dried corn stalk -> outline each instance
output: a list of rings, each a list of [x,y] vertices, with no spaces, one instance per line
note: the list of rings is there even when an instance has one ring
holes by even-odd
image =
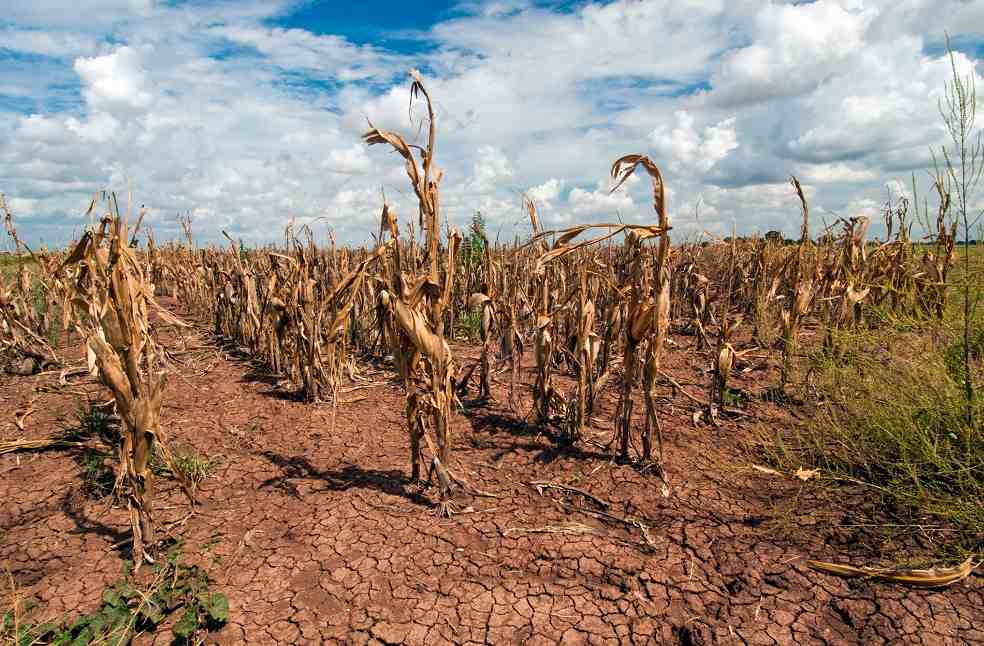
[[[11,212],[8,207],[4,196],[0,193],[0,208],[4,215],[4,225],[7,233],[14,243],[17,256],[22,257],[22,250],[29,254],[35,270],[29,271],[26,262],[22,262],[15,277],[8,283],[0,276],[0,363],[12,374],[29,375],[61,364],[55,349],[53,313],[65,302],[67,291],[64,282],[53,275],[57,260],[44,253],[37,255],[18,237]]]
[[[796,348],[801,322],[810,309],[814,295],[814,286],[812,278],[806,275],[806,248],[809,242],[809,210],[803,190],[797,178],[792,176],[791,182],[801,203],[802,217],[801,236],[795,260],[793,277],[791,283],[791,297],[784,306],[781,314],[782,320],[782,340],[781,344],[782,354],[781,387],[785,387],[789,379],[792,359]]]
[[[627,460],[631,435],[632,393],[635,383],[638,361],[644,363],[643,391],[646,408],[640,459],[647,464],[653,461],[653,435],[657,442],[656,465],[662,477],[663,446],[661,426],[653,397],[663,349],[669,325],[671,275],[669,266],[670,240],[663,179],[658,167],[647,157],[642,155],[627,155],[615,161],[610,172],[616,181],[613,191],[623,184],[639,165],[650,175],[653,189],[653,206],[659,219],[659,224],[646,233],[632,232],[627,238],[626,246],[630,259],[629,269],[623,285],[628,296],[627,306],[628,318],[624,363],[625,369],[615,431],[620,457]],[[657,235],[659,239],[656,258],[649,277],[644,266],[643,241]],[[639,348],[644,344],[644,357],[638,357]]]
[[[152,562],[157,540],[153,508],[153,477],[150,462],[159,444],[166,461],[170,455],[163,443],[160,425],[161,400],[165,381],[158,357],[157,345],[152,335],[149,319],[152,308],[165,321],[176,324],[181,323],[157,305],[153,297],[153,286],[145,279],[142,267],[133,250],[126,242],[128,230],[126,219],[120,217],[115,196],[110,196],[108,213],[97,231],[87,231],[65,260],[59,272],[75,269],[73,305],[77,331],[85,341],[90,368],[113,393],[117,409],[123,422],[118,451],[120,462],[117,485],[123,485],[133,533],[133,554],[137,567],[144,559]],[[191,495],[188,485],[183,482],[186,494]]]
[[[394,255],[385,279],[385,289],[381,294],[381,303],[388,312],[388,320],[394,324],[390,330],[391,349],[401,372],[406,392],[406,414],[411,446],[412,475],[419,478],[420,440],[425,440],[432,454],[432,468],[440,482],[439,514],[450,515],[454,509],[451,498],[450,450],[454,395],[454,363],[450,348],[445,338],[445,313],[452,291],[460,235],[455,232],[449,238],[443,278],[441,274],[439,245],[440,235],[440,209],[439,184],[443,174],[434,164],[434,149],[436,142],[436,119],[430,97],[418,72],[412,69],[411,100],[420,94],[425,99],[428,116],[428,135],[426,147],[420,150],[419,164],[411,148],[400,135],[371,127],[362,137],[367,144],[388,144],[404,158],[407,174],[418,200],[419,223],[425,237],[427,273],[412,277],[406,276],[399,253]],[[382,229],[389,228],[391,239],[397,240],[396,219],[384,204]]]

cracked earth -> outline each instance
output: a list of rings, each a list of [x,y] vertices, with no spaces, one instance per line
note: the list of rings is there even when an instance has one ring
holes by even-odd
[[[715,426],[693,426],[693,403],[668,389],[662,409],[670,497],[662,497],[658,478],[612,462],[606,450],[615,395],[608,395],[596,417],[591,442],[578,449],[561,449],[521,419],[530,404],[526,385],[519,416],[506,407],[508,374],[499,375],[493,404],[468,406],[456,421],[454,457],[459,474],[496,498],[457,493],[458,515],[442,521],[433,514],[434,490],[410,481],[401,389],[381,371],[368,373],[373,384],[344,393],[332,426],[332,407],[296,401],[242,360],[211,345],[172,369],[161,418],[172,445],[187,445],[218,461],[199,493],[200,506],[194,517],[173,530],[185,540],[185,553],[211,571],[214,589],[228,594],[231,610],[228,626],[207,638],[218,644],[656,643],[709,644],[984,643],[984,586],[980,572],[944,591],[922,591],[870,581],[840,579],[808,569],[807,558],[866,564],[882,554],[864,528],[852,523],[867,502],[864,494],[824,490],[814,484],[754,471],[753,442],[760,432],[790,423],[789,413],[770,404],[754,403],[747,414]],[[81,494],[79,457],[66,450],[0,456],[0,557],[23,595],[40,600],[40,620],[70,616],[97,608],[103,588],[121,575],[129,531],[126,512]],[[86,376],[58,388],[58,373],[27,378],[0,376],[0,439],[43,436],[75,424],[81,401],[105,399],[105,391]],[[691,392],[699,395],[690,338],[682,337],[664,365]],[[188,511],[175,484],[161,478],[157,499],[158,523],[168,528]],[[607,507],[571,490],[529,485],[535,481],[573,486],[601,500]],[[11,421],[11,411],[32,407],[21,432]],[[167,630],[137,643],[171,643]],[[894,539],[918,550],[918,537],[898,536]],[[736,384],[747,387],[756,377],[754,371]],[[203,335],[190,344],[213,343]]]

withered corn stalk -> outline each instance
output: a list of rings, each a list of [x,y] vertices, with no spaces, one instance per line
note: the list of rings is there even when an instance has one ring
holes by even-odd
[[[782,322],[782,334],[781,341],[782,363],[780,382],[780,388],[784,388],[789,380],[792,361],[795,351],[802,319],[810,310],[814,294],[813,278],[808,267],[806,254],[809,243],[809,211],[806,199],[800,183],[796,177],[791,177],[791,183],[801,203],[802,215],[801,236],[796,256],[792,258],[793,274],[781,314]]]
[[[509,406],[515,413],[519,407],[516,397],[516,383],[519,377],[525,344],[520,328],[521,322],[521,310],[528,309],[522,300],[521,289],[521,274],[517,271],[509,272],[508,266],[504,266],[498,274],[499,282],[498,292],[504,300],[495,313],[500,332],[498,357],[503,360],[508,359],[510,364]]]
[[[52,338],[56,322],[53,317],[58,308],[64,306],[67,290],[64,282],[54,275],[58,260],[46,253],[36,254],[18,237],[11,212],[4,196],[0,193],[0,209],[3,213],[5,230],[14,243],[16,255],[23,259],[23,251],[27,252],[33,262],[34,271],[29,271],[25,261],[21,262],[17,273],[9,283],[0,275],[0,364],[0,368],[14,374],[27,375],[62,364],[54,347],[57,340]]]
[[[420,162],[401,135],[372,127],[362,136],[367,145],[388,144],[404,158],[408,177],[418,200],[419,225],[425,237],[426,272],[418,275],[404,273],[414,269],[413,263],[404,267],[400,257],[396,217],[384,204],[381,229],[388,229],[395,246],[384,280],[381,302],[393,324],[389,332],[392,353],[400,370],[405,389],[407,422],[410,439],[412,478],[419,478],[420,444],[423,439],[432,453],[431,470],[437,475],[440,485],[439,514],[450,515],[455,511],[451,498],[451,479],[455,477],[450,471],[451,425],[455,401],[453,356],[445,337],[445,313],[452,291],[460,236],[455,231],[449,236],[443,277],[441,271],[439,246],[441,226],[439,186],[443,173],[433,164],[437,127],[431,99],[418,72],[412,69],[411,100],[419,95],[426,101],[428,126],[427,147],[420,149]]]
[[[526,244],[537,245],[548,236],[557,236],[551,248],[538,257],[534,272],[541,295],[537,313],[538,343],[537,367],[542,366],[534,392],[540,407],[539,415],[548,414],[553,394],[543,387],[543,375],[549,376],[550,360],[546,351],[553,351],[549,329],[567,306],[564,302],[552,308],[547,285],[547,269],[561,259],[619,235],[625,234],[626,271],[617,288],[624,298],[626,340],[622,389],[617,413],[615,438],[621,455],[627,459],[631,430],[632,393],[641,369],[640,344],[652,342],[652,365],[658,367],[659,355],[668,326],[669,312],[669,271],[666,267],[657,280],[647,280],[644,241],[659,236],[661,240],[659,262],[667,263],[669,251],[668,227],[656,225],[595,224],[574,226],[563,230],[541,232]],[[618,181],[614,191],[633,172],[636,165],[643,165],[653,178],[655,208],[665,226],[666,217],[663,207],[663,187],[661,175],[655,165],[644,156],[630,155],[617,160],[613,167],[613,175]],[[593,319],[593,307],[575,310],[580,319],[574,326],[578,333],[575,338],[587,339],[585,319]],[[597,353],[587,344],[583,344],[582,362],[592,362]],[[605,233],[574,243],[575,238],[592,229],[606,229]],[[578,389],[578,395],[589,399],[593,389],[589,383]],[[572,402],[579,412],[586,410],[586,403]],[[654,429],[658,432],[658,420],[650,420],[649,433]],[[584,375],[593,375],[593,365],[582,368]],[[659,291],[652,294],[650,284],[655,284]],[[650,451],[644,458],[651,459],[651,436]]]
[[[488,240],[484,240],[482,252],[481,280],[477,290],[469,296],[467,305],[468,309],[480,316],[480,336],[482,343],[481,355],[479,360],[480,372],[479,398],[485,400],[491,397],[490,381],[491,377],[491,361],[492,343],[495,339],[494,335],[500,322],[498,311],[501,307],[497,305],[498,291],[497,266],[493,259]],[[460,391],[463,384],[459,384],[458,388]]]
[[[948,275],[954,261],[954,251],[958,223],[955,219],[948,228],[946,224],[947,214],[950,208],[951,198],[943,172],[939,170],[934,182],[934,187],[938,195],[938,206],[935,227],[936,232],[935,249],[925,253],[922,259],[923,276],[919,280],[914,281],[923,311],[934,316],[939,320],[943,319],[946,302]],[[897,273],[903,275],[909,273],[901,271]]]
[[[116,489],[124,488],[133,534],[133,557],[138,568],[144,559],[152,562],[157,540],[153,506],[154,485],[150,462],[156,451],[170,464],[170,457],[160,427],[162,397],[165,381],[155,340],[150,325],[150,311],[155,310],[161,319],[171,324],[184,325],[158,305],[153,296],[153,286],[145,279],[143,269],[133,250],[127,243],[128,226],[125,218],[121,218],[114,194],[109,199],[109,212],[96,231],[87,231],[66,258],[58,273],[74,270],[72,303],[76,330],[85,341],[90,368],[113,393],[117,409],[123,422],[117,450],[120,463]],[[191,487],[182,481],[184,491],[191,499]],[[172,471],[180,477],[180,471],[172,467]]]
[[[600,346],[595,329],[595,298],[596,288],[592,289],[591,284],[596,281],[589,281],[589,274],[585,265],[581,263],[578,268],[578,279],[576,291],[577,299],[575,314],[574,356],[575,360],[575,374],[577,381],[575,396],[568,404],[567,427],[567,441],[572,445],[580,441],[586,421],[589,405],[592,400],[594,377],[594,366]]]
[[[653,206],[659,221],[657,226],[633,229],[628,232],[625,246],[629,256],[628,273],[623,278],[623,290],[627,295],[627,318],[623,381],[615,423],[615,437],[622,460],[628,460],[632,433],[632,395],[640,362],[643,368],[643,392],[645,403],[645,422],[642,435],[641,461],[647,465],[653,461],[653,436],[657,442],[656,465],[661,476],[663,455],[662,430],[653,397],[664,345],[669,326],[671,273],[669,265],[670,243],[664,184],[659,168],[647,157],[642,155],[627,155],[615,161],[611,170],[612,177],[616,182],[613,191],[620,187],[640,165],[651,177],[653,192]],[[652,267],[647,267],[644,240],[659,236],[656,258]]]
[[[535,311],[535,330],[534,345],[537,374],[533,389],[534,405],[537,425],[542,426],[548,423],[551,417],[551,408],[560,398],[553,386],[552,379],[555,347],[554,322],[551,312],[552,296],[550,286],[550,270],[546,263],[537,262],[534,274],[539,280]]]
[[[724,305],[721,315],[721,324],[719,328],[718,341],[713,373],[714,377],[709,398],[709,415],[711,419],[715,419],[715,403],[719,410],[723,410],[726,402],[727,383],[736,358],[736,351],[732,344],[733,336],[741,322],[741,315],[734,316],[731,311],[734,282],[737,277],[737,242],[734,227],[731,239],[730,267],[728,273],[728,287]]]

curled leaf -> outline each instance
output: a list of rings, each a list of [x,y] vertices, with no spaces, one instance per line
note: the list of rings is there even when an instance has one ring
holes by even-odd
[[[972,557],[968,557],[965,561],[956,566],[947,568],[915,569],[895,569],[887,568],[859,567],[812,560],[807,561],[807,565],[813,569],[845,577],[866,577],[888,582],[896,583],[924,588],[938,588],[948,586],[967,578],[980,563],[975,565]]]

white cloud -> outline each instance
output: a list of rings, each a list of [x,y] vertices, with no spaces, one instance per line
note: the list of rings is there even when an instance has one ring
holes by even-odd
[[[869,182],[878,178],[877,173],[870,169],[862,168],[856,168],[844,163],[835,163],[831,164],[804,164],[797,167],[796,174],[803,180],[814,183],[852,183]]]
[[[651,132],[649,136],[652,146],[668,159],[670,166],[677,170],[706,172],[739,146],[736,131],[736,118],[732,117],[713,125],[707,126],[699,131],[695,127],[694,117],[684,109],[675,113],[676,124],[672,129],[666,126],[659,126]]]
[[[71,0],[12,0],[4,5],[4,19],[16,24],[49,29],[53,27],[76,26],[82,23],[96,24],[109,23],[132,17],[149,17],[154,7],[154,0],[86,0],[84,7]]]
[[[392,72],[392,67],[387,64],[387,60],[393,58],[371,47],[354,45],[342,37],[331,35],[316,35],[301,29],[264,28],[241,26],[227,26],[215,29],[214,33],[238,44],[253,46],[278,66],[287,69],[317,71],[332,75],[334,79],[345,82],[359,80]]]
[[[64,123],[66,130],[76,135],[80,142],[95,144],[104,144],[112,141],[119,130],[120,122],[111,114],[103,112],[96,112],[86,120],[80,120],[73,117],[67,118]]]
[[[0,42],[4,48],[14,51],[52,57],[59,57],[90,54],[95,50],[96,44],[93,38],[81,34],[69,32],[53,32],[34,29],[18,29],[6,28],[0,30]]]
[[[95,110],[105,109],[110,110],[121,107],[128,108],[146,108],[153,97],[146,87],[147,82],[138,51],[128,46],[124,46],[107,55],[90,58],[77,58],[74,67],[84,86],[83,93],[88,104]]]
[[[375,229],[383,190],[405,222],[417,214],[401,158],[381,146],[367,148],[359,141],[367,120],[422,144],[423,104],[410,105],[406,68],[421,67],[436,105],[438,128],[437,165],[445,171],[441,208],[452,223],[463,227],[477,208],[488,218],[490,231],[529,230],[521,199],[524,192],[538,202],[548,227],[585,221],[650,221],[650,183],[637,177],[613,195],[606,174],[613,160],[627,153],[648,153],[664,171],[675,235],[712,231],[781,229],[793,235],[798,227],[798,203],[785,178],[794,173],[805,183],[814,212],[853,215],[883,203],[888,185],[929,164],[928,147],[943,142],[936,103],[950,66],[938,49],[944,27],[965,47],[956,60],[962,74],[984,67],[969,54],[984,37],[983,3],[872,0],[789,3],[618,0],[555,11],[521,1],[458,5],[456,17],[405,37],[426,40],[413,56],[352,42],[343,35],[281,28],[271,23],[293,0],[198,3],[104,0],[86,3],[85,16],[63,0],[16,0],[4,15],[4,73],[0,96],[0,187],[16,203],[24,234],[51,240],[71,235],[93,191],[132,187],[160,236],[180,233],[172,218],[178,212],[195,213],[199,240],[217,239],[221,228],[252,241],[276,240],[289,218],[358,242]]]
[[[476,160],[473,167],[470,190],[480,193],[488,193],[512,179],[514,175],[514,171],[505,153],[499,148],[489,145],[479,147]]]
[[[47,143],[58,143],[65,135],[65,128],[62,122],[36,114],[20,118],[18,126],[18,133],[26,139],[42,144]]]
[[[551,178],[545,182],[536,186],[529,188],[526,192],[529,198],[540,204],[550,204],[559,197],[565,183],[563,179]]]
[[[880,221],[885,205],[885,200],[879,202],[873,199],[867,198],[859,198],[849,202],[844,211],[844,216],[849,218],[852,217],[867,217],[872,223]]]
[[[937,107],[944,81],[950,78],[950,62],[943,57],[929,57],[918,55],[899,55],[883,44],[872,48],[856,61],[853,77],[842,77],[816,92],[800,114],[805,122],[798,135],[789,140],[789,150],[795,157],[811,161],[828,161],[915,148],[923,151],[942,142],[943,128]],[[959,73],[964,76],[973,70],[973,64],[964,54],[956,53],[955,60]],[[918,38],[898,38],[913,47],[919,44]],[[977,74],[978,83],[984,82],[984,78]]]
[[[887,192],[887,201],[889,200],[894,201],[900,198],[903,198],[911,201],[912,197],[911,192],[911,185],[899,179],[892,179],[885,183],[885,187]]]
[[[819,0],[811,3],[793,5],[765,3],[755,16],[751,45],[727,53],[710,81],[713,87],[710,96],[713,101],[730,105],[759,101],[774,97],[795,95],[815,87],[831,75],[841,70],[841,64],[864,46],[863,34],[868,22],[874,18],[874,12],[846,8],[834,0]]]
[[[615,221],[614,215],[618,215],[624,218],[626,214],[635,216],[635,204],[631,196],[625,191],[611,192],[600,183],[596,190],[586,190],[576,186],[570,193],[569,200],[573,213],[577,215],[590,216],[607,221]]]

